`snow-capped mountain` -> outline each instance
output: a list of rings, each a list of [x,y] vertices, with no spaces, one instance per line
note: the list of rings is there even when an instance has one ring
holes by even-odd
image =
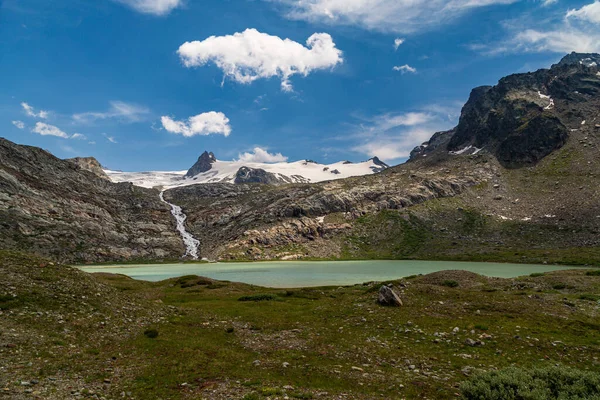
[[[204,152],[193,166],[187,171],[161,171],[139,172],[127,172],[108,170],[103,170],[113,182],[130,182],[138,186],[149,188],[157,187],[170,188],[206,183],[247,183],[254,182],[270,184],[301,183],[312,183],[344,178],[371,174],[380,172],[389,167],[376,157],[360,163],[353,163],[346,161],[326,165],[307,160],[293,162],[265,163],[238,161],[223,161],[217,160],[213,153]]]

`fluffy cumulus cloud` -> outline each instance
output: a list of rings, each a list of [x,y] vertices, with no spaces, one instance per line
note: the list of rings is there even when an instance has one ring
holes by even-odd
[[[268,151],[259,147],[255,147],[252,152],[246,152],[238,155],[238,161],[245,162],[269,163],[286,162],[288,159],[288,157],[284,156],[280,153],[273,154],[268,152]]]
[[[121,101],[111,101],[109,109],[103,112],[87,112],[75,114],[73,116],[73,120],[78,123],[85,123],[83,124],[91,123],[97,120],[115,119],[126,122],[138,122],[144,120],[150,113],[149,109],[143,106],[138,105]]]
[[[202,41],[187,42],[180,46],[178,53],[185,67],[197,67],[212,63],[222,70],[225,77],[239,83],[248,84],[258,79],[277,77],[281,79],[281,86],[283,91],[292,91],[290,77],[297,74],[305,76],[316,70],[329,69],[343,62],[342,52],[337,48],[331,36],[326,33],[316,33],[309,37],[305,46],[298,42],[262,33],[254,29],[248,29],[243,32],[224,36],[212,36]]]
[[[510,4],[519,0],[377,0],[275,0],[287,6],[286,14],[290,18],[333,24],[356,25],[371,30],[407,33],[435,28],[442,24],[450,22],[474,9],[497,4]]]
[[[69,135],[58,128],[58,127],[41,122],[37,122],[35,126],[32,130],[32,132],[37,133],[44,136],[54,136],[67,139]]]
[[[12,124],[19,129],[24,129],[25,127],[25,126],[24,122],[17,120],[13,121],[12,120]]]
[[[230,120],[226,117],[224,113],[212,111],[190,117],[185,121],[178,121],[166,116],[162,116],[161,121],[164,129],[171,133],[184,135],[184,137],[203,136],[214,134],[221,134],[226,137],[230,135],[231,131]]]
[[[409,73],[413,73],[413,74],[417,72],[417,69],[408,65],[409,64],[404,64],[406,65],[398,66],[394,66],[393,69],[394,71],[398,71],[402,73],[402,74]]]
[[[47,119],[49,115],[49,111],[40,110],[36,111],[34,107],[25,102],[22,102],[21,105],[24,111],[27,116],[36,118]]]
[[[174,9],[181,6],[183,4],[183,0],[113,0],[119,3],[123,4],[141,13],[154,15],[159,16],[167,15]]]

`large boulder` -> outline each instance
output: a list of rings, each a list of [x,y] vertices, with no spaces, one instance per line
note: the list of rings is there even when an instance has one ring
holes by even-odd
[[[383,285],[379,290],[378,303],[384,306],[390,306],[399,307],[403,305],[402,300],[392,287],[387,286]]]

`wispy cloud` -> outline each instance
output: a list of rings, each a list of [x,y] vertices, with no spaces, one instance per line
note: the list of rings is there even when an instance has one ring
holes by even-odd
[[[111,101],[109,109],[103,112],[87,112],[75,114],[73,116],[73,120],[77,123],[87,124],[99,120],[114,119],[125,122],[130,123],[142,121],[149,115],[150,111],[148,108],[136,104],[119,101]]]
[[[394,41],[394,49],[397,50],[405,41],[405,39],[401,38],[396,38]]]
[[[419,111],[406,113],[387,113],[368,118],[363,118],[350,134],[344,136],[353,143],[350,147],[351,151],[363,154],[370,157],[377,156],[389,162],[395,162],[408,157],[413,148],[426,141],[436,132],[446,130],[455,125],[459,115],[461,105],[458,101],[445,105],[433,104],[423,108]]]
[[[123,4],[141,13],[154,15],[157,16],[163,16],[169,14],[173,10],[183,5],[183,0],[113,0],[119,3]]]
[[[398,71],[402,73],[402,74],[409,73],[413,73],[411,74],[417,73],[417,69],[408,65],[409,64],[404,64],[406,65],[398,66],[394,66],[393,69],[394,71]]]
[[[512,21],[505,21],[503,24],[508,32],[509,38],[505,40],[493,43],[475,43],[470,45],[470,49],[484,54],[493,55],[505,53],[538,52],[545,52],[566,53],[574,51],[579,52],[600,52],[600,1],[596,1],[580,8],[552,14],[550,18],[540,19],[526,16]]]
[[[47,119],[49,116],[49,111],[42,110],[36,111],[34,107],[25,102],[22,102],[21,105],[26,115],[30,117],[36,118]]]
[[[25,123],[21,121],[17,120],[13,120],[15,121],[12,121],[12,124],[19,129],[21,129],[21,130],[25,128]]]
[[[510,4],[519,0],[377,0],[274,0],[284,5],[285,13],[288,18],[335,25],[349,25],[358,26],[370,30],[387,32],[410,33],[435,29],[452,22],[476,9],[494,5]]]
[[[102,134],[109,142],[114,144],[118,143],[116,139],[114,138],[116,137],[111,136],[107,135],[109,134],[103,133]]]
[[[66,139],[69,138],[69,135],[55,126],[51,125],[41,122],[37,122],[35,126],[32,130],[32,132],[45,136],[54,136]]]
[[[72,139],[86,140],[87,138],[86,136],[80,133],[76,133],[72,135],[71,138]]]

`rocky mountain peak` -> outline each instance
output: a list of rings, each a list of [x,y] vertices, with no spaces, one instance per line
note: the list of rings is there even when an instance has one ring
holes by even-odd
[[[561,59],[559,63],[552,66],[552,68],[559,66],[570,65],[583,65],[588,67],[592,67],[600,65],[600,54],[596,53],[582,53],[572,52]]]
[[[204,151],[193,166],[189,169],[185,176],[186,177],[192,177],[204,172],[206,172],[212,169],[212,164],[217,161],[215,156],[212,152]]]
[[[494,86],[484,86],[473,89],[469,99],[463,108],[457,127],[451,131],[434,135],[431,140],[416,148],[411,155],[411,159],[424,157],[435,152],[452,156],[476,154],[483,150],[492,155],[506,168],[516,168],[533,166],[550,154],[565,145],[574,132],[578,132],[587,121],[594,121],[597,116],[597,108],[600,101],[600,54],[571,53],[549,69],[541,69],[534,72],[515,74],[503,78]]]

